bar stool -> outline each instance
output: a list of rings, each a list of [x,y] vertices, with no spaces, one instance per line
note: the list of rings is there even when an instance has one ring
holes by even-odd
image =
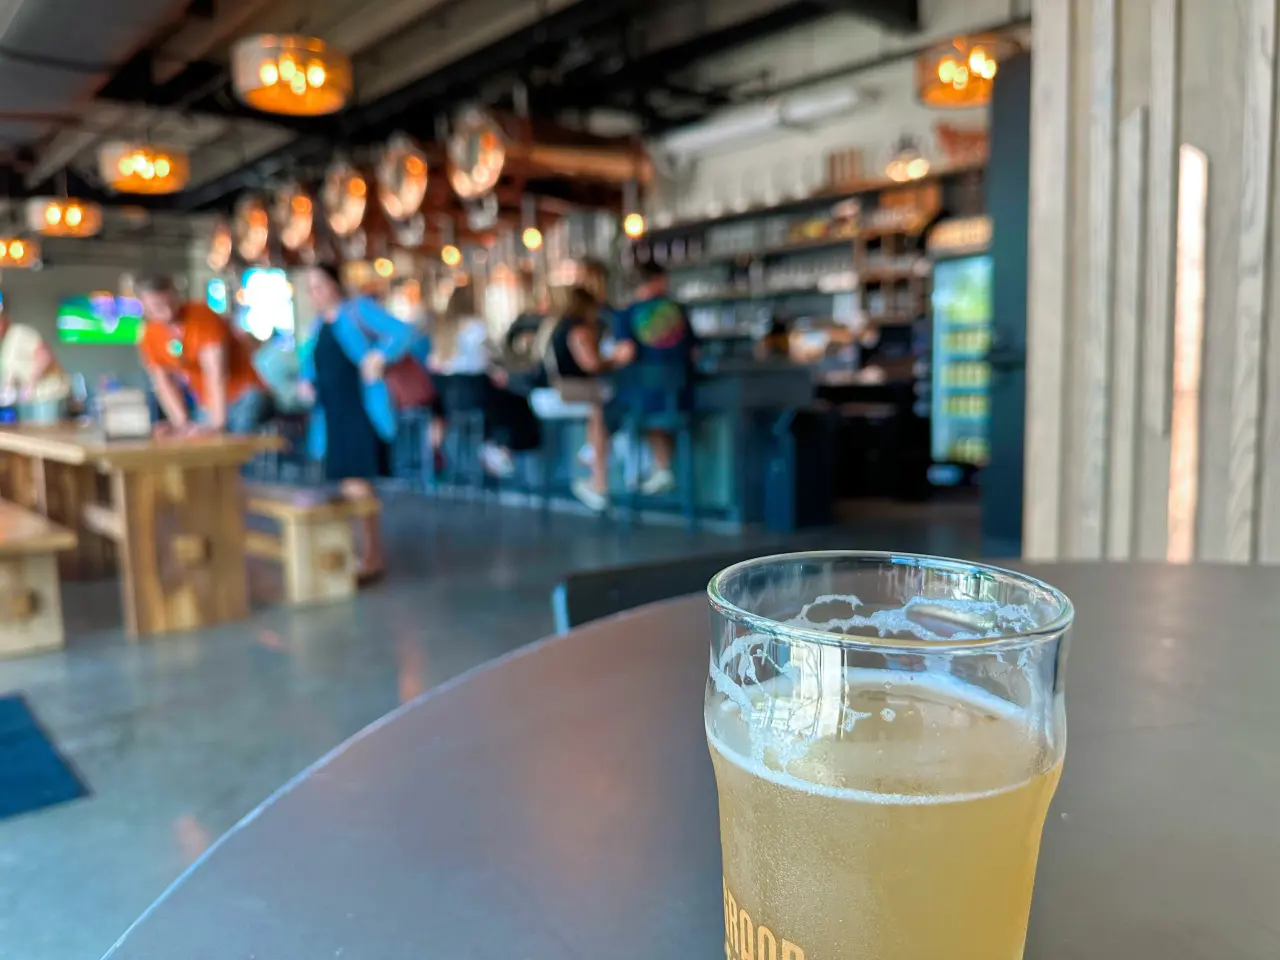
[[[532,390],[529,395],[530,406],[543,426],[541,447],[539,451],[540,465],[540,492],[544,521],[549,521],[556,466],[561,454],[560,436],[562,424],[587,421],[592,409],[590,404],[565,402],[554,387],[540,387]]]
[[[444,479],[451,484],[467,482],[470,490],[478,489],[483,493],[491,484],[492,480],[484,470],[480,460],[480,452],[485,439],[486,425],[485,417],[489,380],[487,374],[434,375],[433,380],[442,402],[447,423],[447,430],[444,440]],[[442,478],[436,474],[434,456],[424,456],[424,463],[428,482],[434,489]]]
[[[621,370],[617,376],[621,398],[627,405],[624,411],[623,429],[629,440],[629,462],[627,466],[628,508],[628,522],[633,523],[638,511],[640,450],[644,431],[659,430],[675,435],[676,440],[673,466],[676,470],[687,528],[692,532],[697,527],[697,503],[693,437],[694,419],[692,412],[684,408],[682,400],[691,386],[691,371],[683,364],[641,364]],[[645,409],[645,399],[655,395],[663,397],[663,406],[657,411]]]

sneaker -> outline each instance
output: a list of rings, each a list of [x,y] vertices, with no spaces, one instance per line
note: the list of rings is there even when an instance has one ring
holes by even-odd
[[[675,488],[676,482],[673,472],[669,469],[664,468],[656,470],[647,478],[643,482],[640,487],[641,493],[646,496],[658,496],[669,492]]]
[[[608,508],[608,500],[607,496],[596,491],[591,485],[589,480],[580,479],[574,481],[572,485],[572,492],[577,499],[594,512],[600,513]]]
[[[515,472],[515,465],[509,451],[494,444],[486,443],[481,450],[481,461],[486,471],[491,475],[498,478],[510,478]]]

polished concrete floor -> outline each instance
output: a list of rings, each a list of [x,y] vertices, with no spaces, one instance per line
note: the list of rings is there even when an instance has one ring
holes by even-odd
[[[69,585],[64,597],[70,640],[66,652],[0,662],[0,693],[22,692],[93,791],[86,799],[0,822],[0,960],[97,960],[146,906],[225,830],[318,757],[393,707],[474,666],[552,631],[549,591],[567,571],[760,545],[761,551],[818,545],[897,549],[971,556],[979,551],[975,511],[871,504],[844,515],[843,527],[784,540],[765,534],[722,536],[652,526],[628,531],[588,518],[557,515],[546,529],[534,511],[403,496],[387,503],[391,577],[350,604],[312,609],[263,608],[245,623],[133,644],[122,638],[113,583]]]

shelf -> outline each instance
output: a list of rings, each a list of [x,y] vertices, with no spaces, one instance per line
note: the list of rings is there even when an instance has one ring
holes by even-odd
[[[835,191],[818,193],[768,206],[759,206],[706,218],[681,222],[650,230],[645,238],[649,240],[670,239],[724,223],[797,212],[826,205],[834,205],[844,201],[887,190],[907,188],[983,171],[987,164],[981,163],[934,169],[924,178],[904,184],[883,177],[846,185]]]
[[[832,296],[840,294],[857,292],[852,289],[823,290],[816,286],[811,287],[791,288],[762,291],[708,295],[690,298],[675,298],[685,306],[771,299],[792,296],[811,295]]]
[[[857,239],[877,239],[892,235],[914,236],[919,234],[920,229],[881,228],[841,237],[831,237],[798,242],[731,254],[721,254],[705,257],[698,260],[667,264],[668,271],[692,270],[746,261],[846,247],[851,248]]]
[[[691,261],[675,264],[668,263],[667,267],[669,271],[700,269],[717,265],[730,264],[743,260],[762,259],[767,257],[788,255],[842,247],[852,247],[854,237],[840,237],[793,243],[733,254],[727,254],[704,257],[695,262]]]
[[[872,284],[883,284],[887,282],[900,282],[926,278],[927,274],[918,273],[914,267],[882,267],[868,269],[857,273],[860,284],[864,286]]]

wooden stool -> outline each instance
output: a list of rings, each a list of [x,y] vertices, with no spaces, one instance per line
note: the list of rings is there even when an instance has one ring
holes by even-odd
[[[286,601],[294,605],[348,599],[356,593],[358,572],[352,525],[353,520],[379,514],[382,506],[377,499],[351,500],[297,488],[252,485],[247,488],[247,513],[272,519],[279,525],[279,534],[251,531],[246,533],[246,551],[249,555],[281,563],[284,574]]]
[[[0,657],[61,648],[65,643],[56,555],[60,551],[76,549],[77,541],[75,534],[35,513],[10,502],[0,500]]]

